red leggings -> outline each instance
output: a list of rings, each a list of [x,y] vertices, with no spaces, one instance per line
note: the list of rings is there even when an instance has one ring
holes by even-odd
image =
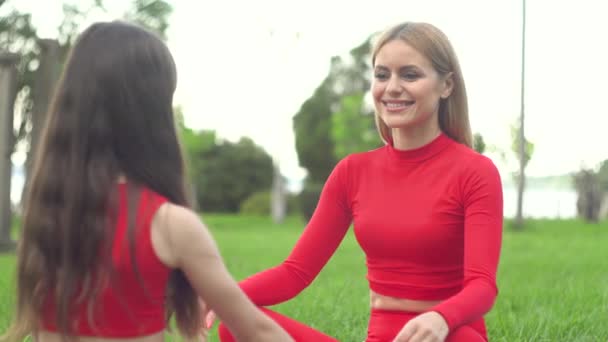
[[[391,342],[406,323],[419,313],[414,313],[398,311],[378,310],[372,309],[368,329],[368,333],[365,342]],[[267,309],[261,308],[265,313],[278,323],[294,338],[296,342],[334,342],[338,340],[322,333],[301,323],[290,318]],[[448,335],[446,342],[488,342],[484,321],[481,319],[470,324],[457,328]],[[220,323],[219,330],[220,341],[225,342],[230,342],[235,341],[226,327]]]

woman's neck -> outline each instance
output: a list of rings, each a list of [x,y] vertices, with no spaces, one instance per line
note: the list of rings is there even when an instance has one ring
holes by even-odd
[[[441,130],[438,125],[433,125],[429,127],[396,128],[392,130],[393,147],[397,150],[410,150],[419,148],[428,144],[438,137],[441,133]]]

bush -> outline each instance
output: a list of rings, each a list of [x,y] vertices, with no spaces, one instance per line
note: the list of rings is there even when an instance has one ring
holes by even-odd
[[[271,195],[269,191],[260,191],[253,194],[243,201],[240,207],[240,214],[250,215],[254,215],[267,216],[271,214],[270,201]]]
[[[250,196],[241,204],[239,213],[246,215],[254,215],[267,216],[271,215],[271,193],[268,191],[261,191],[255,193]],[[296,215],[300,214],[299,198],[297,194],[287,193],[287,215]]]
[[[290,215],[300,215],[301,211],[299,199],[299,194],[289,193],[287,199],[287,214]]]
[[[578,196],[576,206],[577,204],[577,212],[578,216],[583,218],[586,222],[592,222],[596,223],[600,221],[600,210],[602,206],[603,195],[600,186],[600,178],[597,172],[587,169],[583,169],[573,175],[573,182]]]
[[[299,197],[300,210],[304,218],[307,222],[311,218],[317,205],[323,185],[324,184],[312,183],[310,184],[305,184],[305,185],[300,194]]]
[[[196,185],[197,199],[200,210],[204,212],[228,212],[235,213],[239,212],[241,204],[254,193],[266,190],[272,186],[273,172],[273,163],[270,155],[250,139],[242,138],[238,143],[226,142],[219,143],[191,158],[198,161],[196,165],[200,167],[192,175]]]

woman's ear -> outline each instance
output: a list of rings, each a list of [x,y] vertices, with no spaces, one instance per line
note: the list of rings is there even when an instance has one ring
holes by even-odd
[[[449,72],[443,79],[443,88],[441,94],[441,98],[443,99],[447,99],[450,95],[453,90],[454,83],[453,76],[453,72]]]

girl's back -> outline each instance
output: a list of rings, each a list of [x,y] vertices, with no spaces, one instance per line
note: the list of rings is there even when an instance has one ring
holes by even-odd
[[[87,298],[82,298],[79,302],[77,293],[71,302],[76,308],[76,312],[69,317],[75,333],[81,336],[92,336],[96,335],[117,338],[127,338],[155,334],[165,329],[165,294],[171,269],[160,260],[153,245],[152,236],[152,222],[160,206],[167,202],[166,198],[146,188],[138,189],[127,183],[118,183],[111,198],[116,205],[111,221],[114,225],[111,255],[105,256],[110,262],[110,272],[107,279],[94,280],[103,284],[93,301],[92,311],[89,315]],[[57,306],[53,296],[49,296],[44,308],[43,329],[57,332],[56,315]],[[129,207],[130,197],[132,210]]]

